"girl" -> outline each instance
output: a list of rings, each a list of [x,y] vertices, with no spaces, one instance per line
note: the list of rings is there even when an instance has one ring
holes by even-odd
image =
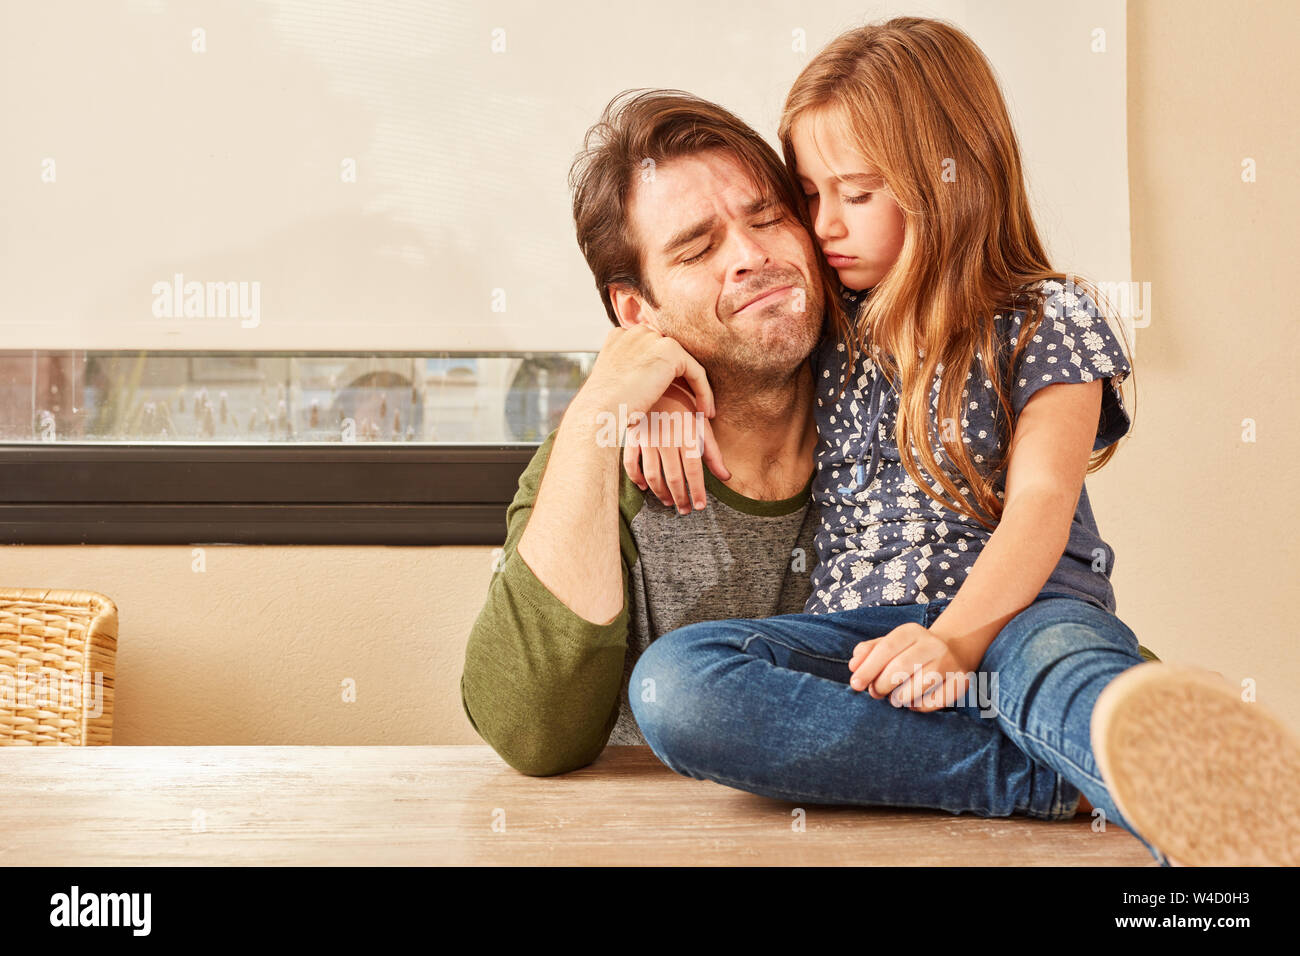
[[[1110,576],[1115,553],[1097,533],[1083,478],[1109,461],[1130,425],[1120,387],[1132,370],[1092,287],[1052,267],[1030,213],[1016,137],[991,67],[966,34],[938,20],[900,18],[843,33],[806,66],[788,95],[779,131],[786,162],[808,199],[808,223],[842,286],[845,310],[829,310],[830,333],[812,356],[818,445],[812,495],[822,517],[807,613],[757,621],[701,622],[663,636],[640,657],[631,685],[690,686],[716,710],[712,727],[696,713],[697,736],[659,707],[633,701],[635,716],[651,747],[674,769],[768,795],[822,799],[853,792],[845,760],[808,761],[807,745],[836,727],[861,727],[863,753],[881,739],[833,694],[801,680],[836,658],[849,688],[921,713],[977,714],[958,704],[978,670],[999,678],[992,698],[999,725],[1023,751],[1067,778],[1090,804],[1131,831],[1163,862],[1300,861],[1296,825],[1278,822],[1300,783],[1300,746],[1270,714],[1246,712],[1226,684],[1193,669],[1149,662],[1131,631],[1116,616]],[[1280,747],[1290,782],[1265,792],[1234,785],[1233,761],[1275,764]],[[742,684],[724,682],[723,660],[766,666]],[[1195,741],[1221,735],[1228,719],[1235,722],[1231,757]],[[716,746],[718,720],[750,738],[727,750]],[[896,746],[910,734],[938,733],[942,723],[899,725]],[[682,474],[670,452],[660,468]],[[910,620],[879,612],[915,608]],[[769,723],[779,713],[786,744]],[[1141,732],[1174,723],[1179,732]],[[629,456],[660,451],[631,446]],[[662,478],[653,489],[668,503]]]

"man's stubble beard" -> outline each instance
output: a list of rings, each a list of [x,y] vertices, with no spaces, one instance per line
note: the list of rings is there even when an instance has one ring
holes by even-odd
[[[793,304],[780,304],[781,315],[774,314],[755,320],[729,318],[720,322],[710,305],[689,318],[683,311],[667,307],[660,309],[656,326],[661,333],[673,338],[702,365],[714,391],[733,394],[777,388],[789,382],[820,340],[823,324],[823,300],[820,288],[815,286],[804,293],[804,309],[796,310]],[[701,331],[712,327],[722,329],[717,334],[707,335]]]

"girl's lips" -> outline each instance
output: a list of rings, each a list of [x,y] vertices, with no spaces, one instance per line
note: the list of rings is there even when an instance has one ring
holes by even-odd
[[[857,261],[856,257],[832,254],[827,254],[828,263],[833,267],[843,267],[851,264]]]

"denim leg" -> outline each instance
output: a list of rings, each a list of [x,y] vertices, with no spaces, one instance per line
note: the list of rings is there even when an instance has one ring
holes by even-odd
[[[1007,736],[1031,758],[1055,769],[1085,795],[1094,808],[1103,809],[1106,821],[1120,825],[1138,839],[1161,865],[1169,865],[1165,857],[1134,830],[1117,809],[1101,776],[1093,754],[1090,727],[1095,702],[1106,685],[1120,673],[1143,662],[1135,634],[1113,614],[1078,597],[1042,596],[1008,623],[987,650],[979,668],[994,704],[989,710]]]
[[[653,752],[677,773],[792,802],[930,808],[989,817],[1019,813],[1046,819],[1069,819],[1078,801],[1078,791],[1052,768],[1031,759],[992,721],[950,708],[923,714],[849,688],[848,661],[857,642],[884,635],[905,622],[929,623],[941,607],[902,605],[871,607],[831,614],[793,614],[753,620],[733,619],[697,623],[659,636],[641,655],[631,676],[629,698],[635,719]]]

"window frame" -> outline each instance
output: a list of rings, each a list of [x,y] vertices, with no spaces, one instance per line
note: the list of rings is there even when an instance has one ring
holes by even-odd
[[[539,448],[538,444],[402,445],[371,443],[240,445],[45,442],[0,444],[0,466],[8,492],[0,506],[0,541],[6,544],[218,545],[223,544],[304,545],[502,545],[506,531],[505,513],[517,490],[518,479]]]

